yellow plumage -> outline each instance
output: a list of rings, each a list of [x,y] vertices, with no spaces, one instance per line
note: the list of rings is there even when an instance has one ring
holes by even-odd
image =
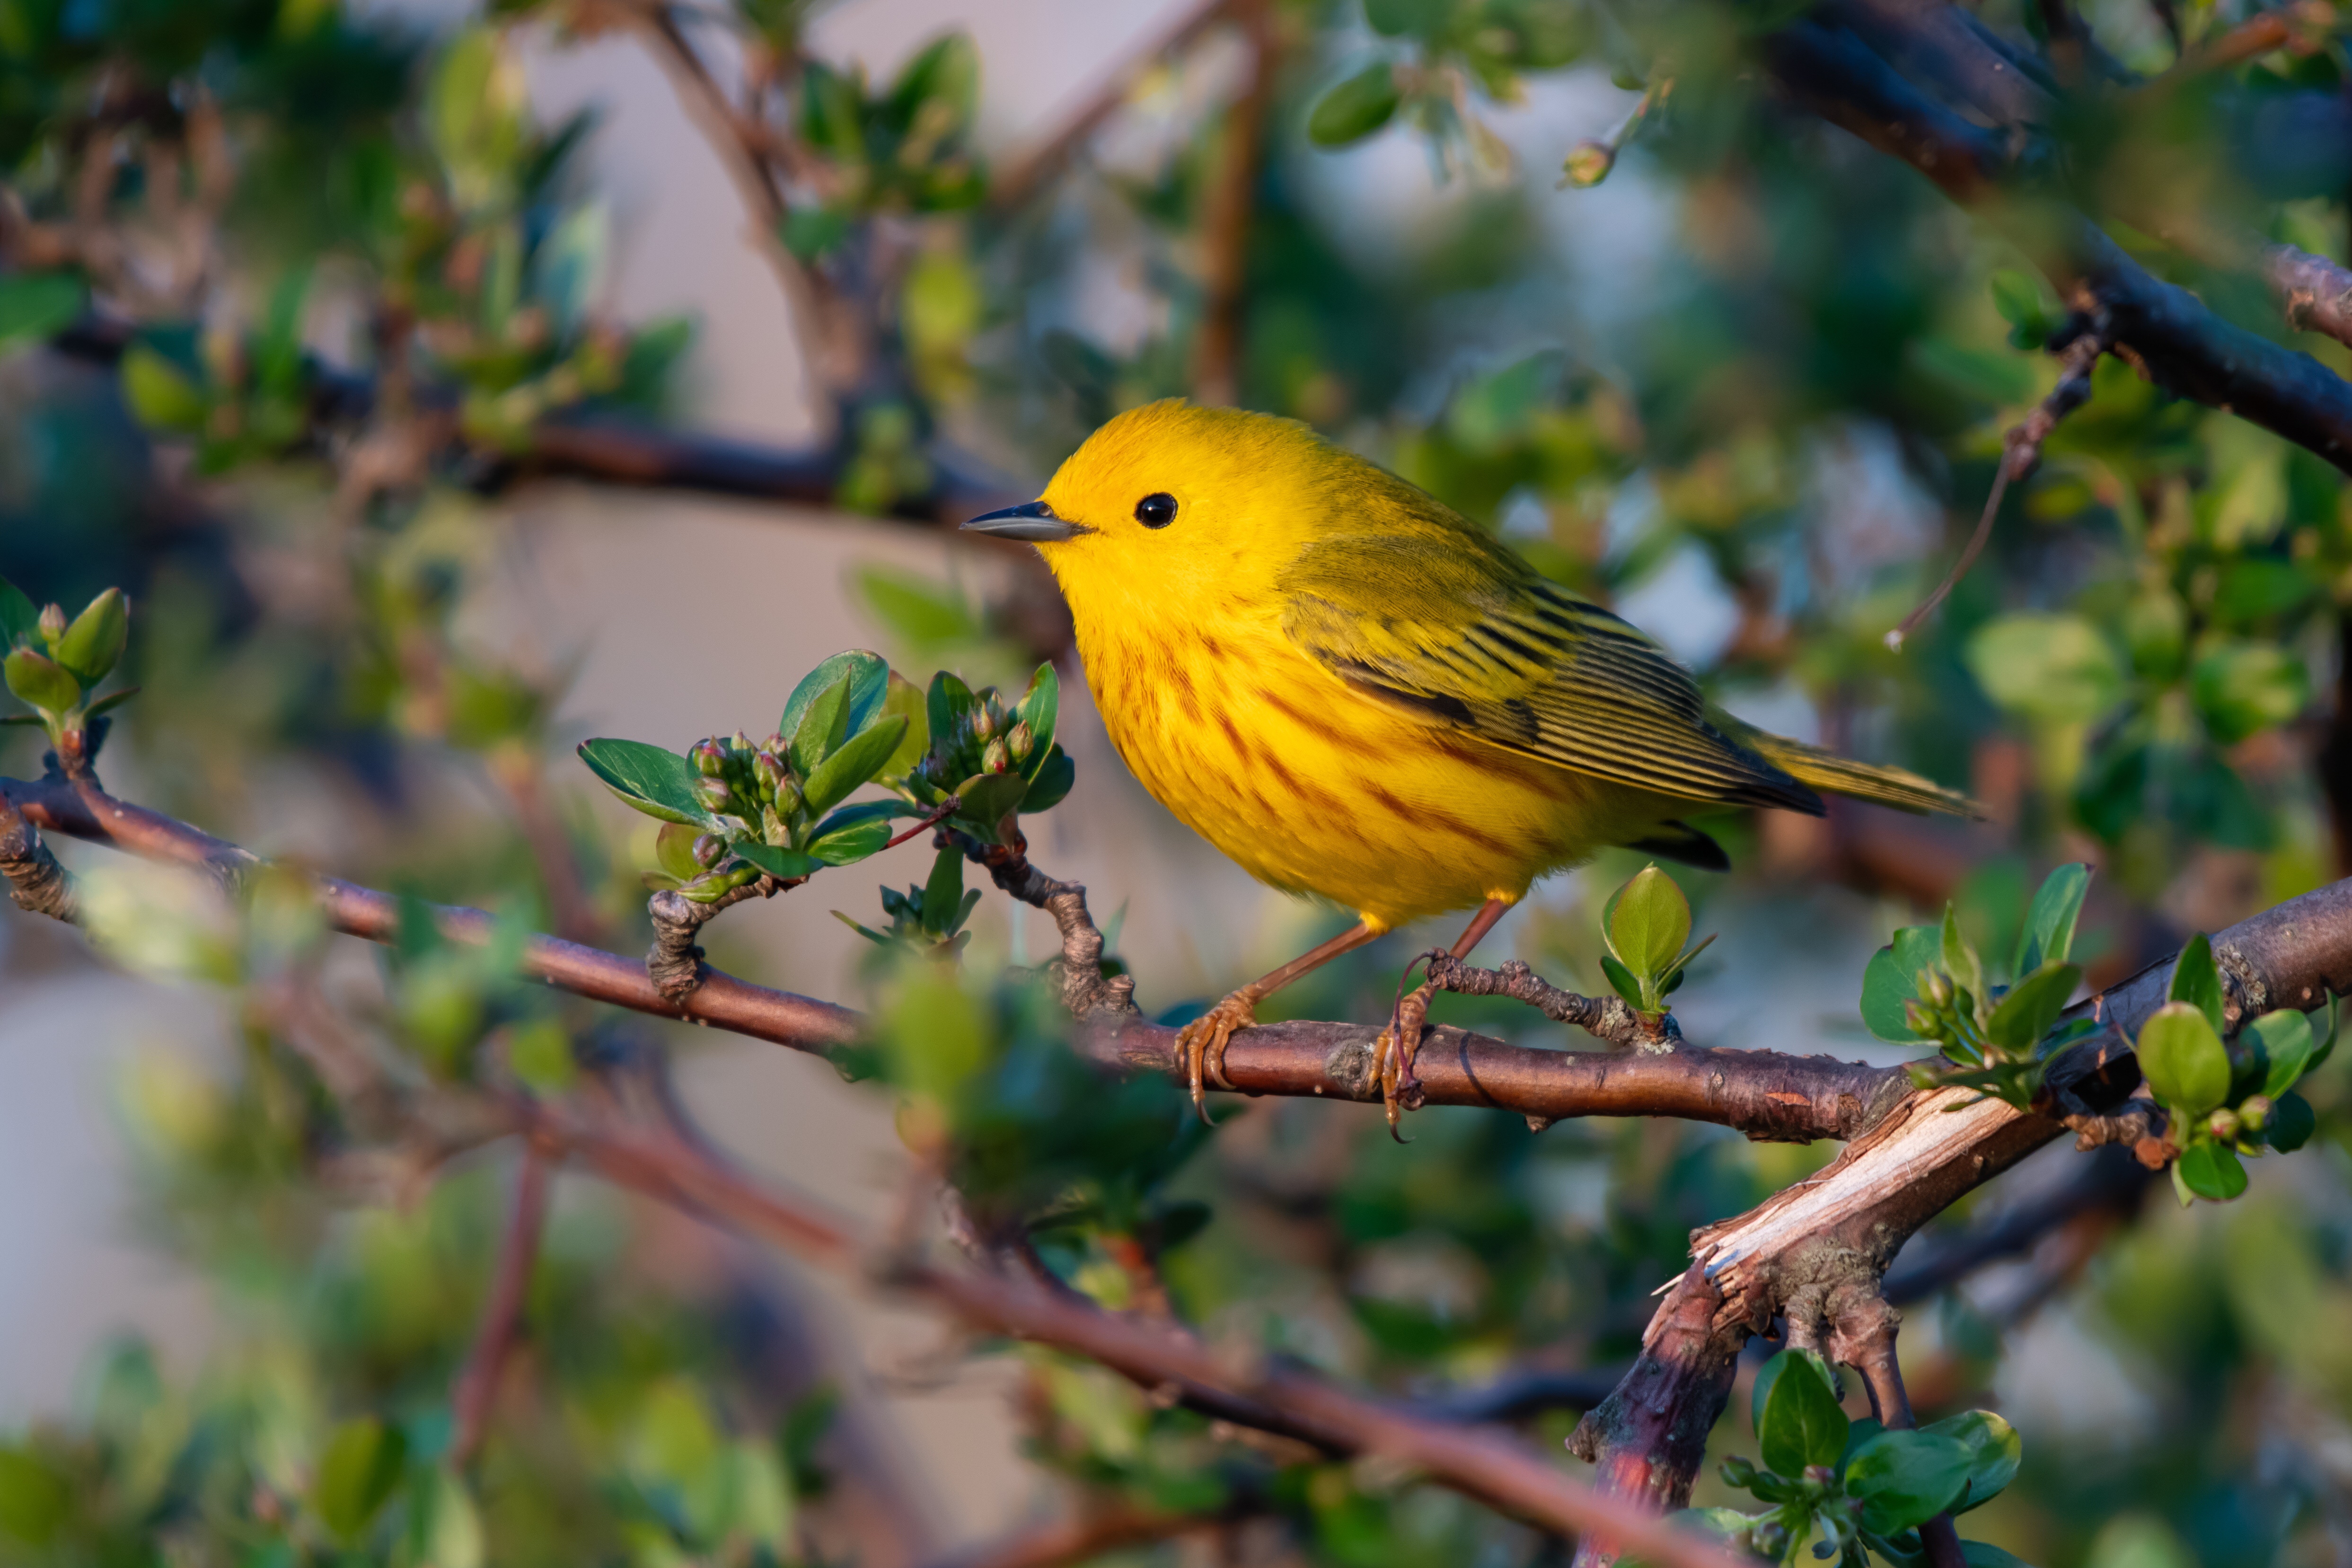
[[[1748,727],[1706,704],[1688,674],[1650,639],[1617,617],[1544,580],[1507,548],[1428,494],[1281,418],[1164,401],[1121,415],[1095,433],[1058,470],[1040,500],[966,525],[1036,542],[1067,597],[1091,688],[1115,746],[1143,784],[1181,820],[1263,881],[1359,910],[1367,934],[1446,910],[1517,901],[1537,878],[1616,844],[1718,865],[1720,851],[1679,819],[1706,805],[1747,804],[1821,812],[1816,788],[1915,809],[1968,810],[1966,800],[1909,773],[1851,762]],[[1269,984],[1223,1006],[1213,1053]]]

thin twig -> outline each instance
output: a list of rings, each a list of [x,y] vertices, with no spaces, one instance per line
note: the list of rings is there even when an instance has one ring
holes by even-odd
[[[1202,403],[1218,406],[1234,405],[1239,395],[1248,246],[1262,162],[1265,121],[1277,69],[1279,44],[1271,0],[1229,0],[1249,50],[1244,83],[1225,116],[1215,173],[1206,196],[1202,239],[1202,314],[1195,339],[1192,374],[1193,394]]]
[[[508,1226],[502,1237],[488,1292],[472,1346],[452,1390],[453,1430],[448,1451],[452,1465],[466,1467],[478,1450],[509,1352],[519,1337],[530,1277],[543,1233],[550,1187],[550,1167],[541,1152],[526,1140],[522,1148]]]

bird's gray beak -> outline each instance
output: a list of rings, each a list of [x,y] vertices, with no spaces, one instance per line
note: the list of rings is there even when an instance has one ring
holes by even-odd
[[[1044,500],[1036,500],[977,516],[962,523],[960,530],[1034,543],[1066,542],[1091,531],[1055,517]]]

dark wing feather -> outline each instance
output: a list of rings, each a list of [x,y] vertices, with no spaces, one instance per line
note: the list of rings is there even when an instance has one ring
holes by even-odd
[[[1673,796],[1821,812],[1821,799],[1793,777],[1710,723],[1706,703],[1688,672],[1629,623],[1541,579],[1503,547],[1465,527],[1328,538],[1310,547],[1280,575],[1286,632],[1304,651],[1353,687],[1426,721],[1573,771]]]

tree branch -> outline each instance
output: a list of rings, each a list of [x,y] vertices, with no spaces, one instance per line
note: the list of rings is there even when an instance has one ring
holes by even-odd
[[[549,1197],[549,1167],[538,1150],[526,1141],[522,1146],[508,1226],[502,1237],[492,1278],[475,1341],[452,1390],[453,1428],[449,1449],[449,1462],[462,1469],[478,1450],[507,1360],[520,1331],[530,1276],[539,1253]]]

